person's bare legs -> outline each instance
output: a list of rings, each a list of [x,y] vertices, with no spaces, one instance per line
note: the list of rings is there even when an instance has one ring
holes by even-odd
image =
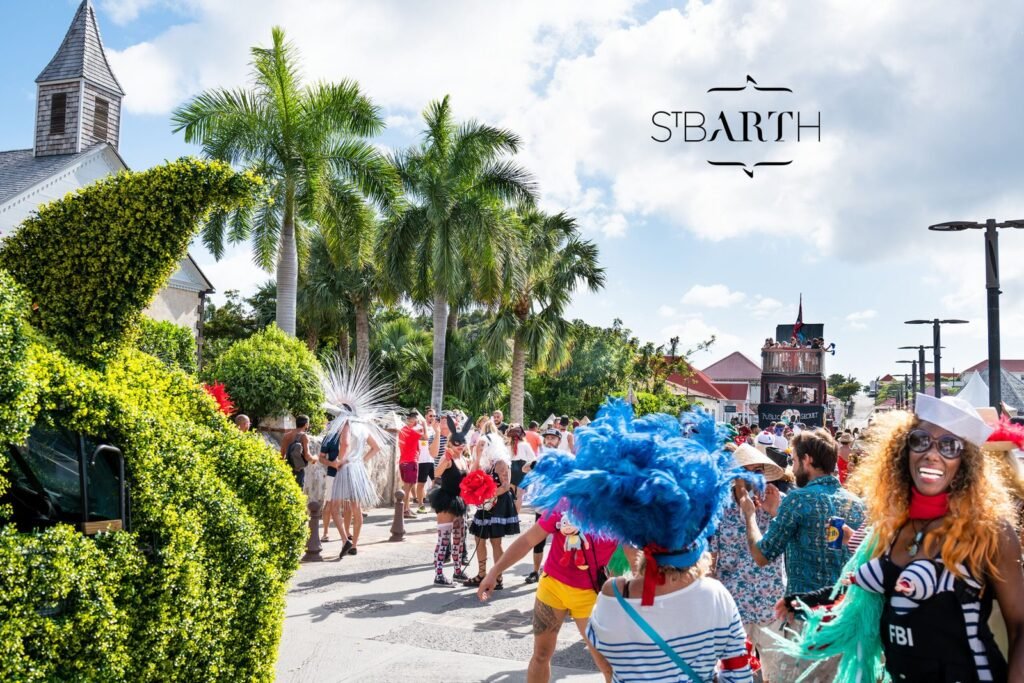
[[[535,599],[533,614],[533,626],[534,646],[527,672],[527,683],[548,683],[551,675],[551,659],[557,647],[557,637],[567,612],[563,610],[557,610],[540,601]]]
[[[357,501],[347,501],[347,503],[351,505],[351,516],[353,520],[353,533],[350,538],[354,548],[358,543],[359,538],[363,521],[363,514],[360,505]]]
[[[606,682],[610,683],[612,679],[612,668],[605,658],[595,649],[587,637],[586,630],[589,618],[573,618],[591,655],[600,671],[604,675]]]
[[[340,505],[342,509],[343,526],[343,530],[345,538],[350,540],[352,536],[351,530],[352,526],[352,511],[349,501],[341,501]]]
[[[416,495],[418,502],[420,506],[425,506],[425,493],[426,483],[416,483]]]
[[[496,565],[500,560],[503,554],[502,539],[500,538],[489,538],[494,562]],[[499,575],[497,580],[501,581],[502,579],[501,575]]]
[[[324,501],[321,513],[323,530],[322,535],[324,541],[328,539],[329,530],[331,519],[332,505],[333,501]],[[341,533],[340,528],[338,533]]]
[[[479,537],[475,537],[476,543],[476,548],[478,563],[478,576],[481,577],[485,576],[487,572],[487,541],[484,539]]]
[[[411,484],[403,481],[402,485],[404,496],[404,514],[408,516],[411,512],[411,502],[412,504],[411,494],[416,484]]]
[[[533,552],[532,557],[534,573],[540,574],[543,557],[543,552]]]

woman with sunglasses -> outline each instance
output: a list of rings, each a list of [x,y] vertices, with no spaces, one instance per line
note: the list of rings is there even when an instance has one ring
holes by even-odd
[[[830,612],[803,612],[809,623],[798,646],[800,656],[814,660],[844,654],[836,681],[877,680],[882,664],[893,680],[909,682],[996,681],[1024,682],[1024,575],[1021,570],[1021,546],[1012,524],[1012,511],[1003,481],[981,449],[992,431],[967,402],[950,396],[938,399],[918,394],[915,414],[896,412],[879,419],[871,430],[877,439],[851,479],[851,487],[864,493],[872,530],[849,565],[853,572],[843,580],[849,587],[843,600]],[[1003,613],[1010,639],[1008,659],[999,652],[987,623],[995,599]]]

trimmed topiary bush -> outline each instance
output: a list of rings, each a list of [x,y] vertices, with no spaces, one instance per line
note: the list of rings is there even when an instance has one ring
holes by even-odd
[[[273,324],[264,330],[234,344],[203,372],[209,381],[222,382],[231,398],[237,412],[247,414],[256,425],[262,418],[273,418],[288,414],[306,414],[311,418],[311,431],[318,431],[323,428],[325,421],[322,406],[324,399],[318,362],[303,342],[288,335]]]
[[[184,257],[198,222],[213,208],[229,209],[251,201],[261,182],[254,175],[234,173],[228,164],[186,158],[141,172],[125,172],[99,181],[61,200],[45,205],[0,246],[0,268],[6,269],[30,294],[35,307],[34,320],[63,351],[79,359],[96,362],[113,355],[128,340],[127,332],[135,326],[143,310]]]
[[[18,278],[42,311],[33,319],[60,343],[27,328],[28,305],[7,274],[0,270],[0,432],[4,439],[0,475],[8,473],[8,444],[22,442],[29,427],[57,429],[122,449],[130,498],[130,529],[88,537],[64,523],[33,533],[20,533],[13,523],[2,523],[14,508],[0,511],[0,681],[272,681],[287,582],[297,565],[306,535],[304,499],[285,462],[256,435],[238,432],[194,379],[133,348],[124,335],[150,298],[126,287],[156,288],[161,282],[124,274],[139,269],[139,260],[108,259],[109,292],[87,276],[74,285],[105,292],[113,301],[95,303],[69,285],[65,295],[83,303],[80,333],[73,330],[74,306],[54,302],[56,276],[45,267],[67,274],[66,260],[31,258]],[[128,238],[124,250],[151,251],[139,258],[158,272],[167,274],[181,256],[166,244],[187,244],[206,208],[252,183],[235,178],[225,166],[181,161],[168,167],[103,181],[97,196],[91,188],[50,206],[25,226],[32,233],[55,216],[79,217],[88,225],[119,221],[148,225],[144,215],[129,219],[105,200],[126,196],[141,215],[151,205],[158,218],[182,217],[174,230],[155,231],[150,240]],[[18,261],[12,243],[37,254],[19,230],[2,249],[5,262]],[[83,218],[82,196],[99,213]],[[54,237],[63,255],[74,251]],[[126,187],[145,192],[136,197]],[[111,319],[122,314],[130,323]]]
[[[139,320],[136,346],[140,350],[157,358],[170,368],[180,369],[193,375],[197,371],[196,341],[191,329],[185,326],[175,324],[168,321],[155,321],[143,315]]]

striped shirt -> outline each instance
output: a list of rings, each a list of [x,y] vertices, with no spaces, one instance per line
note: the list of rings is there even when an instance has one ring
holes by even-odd
[[[444,456],[446,448],[448,437],[440,434],[437,437],[439,441],[438,448],[437,456],[433,460],[435,468],[438,466],[440,461]]]
[[[719,661],[746,656],[745,634],[734,599],[719,581],[705,577],[678,591],[656,596],[654,606],[641,608],[639,598],[630,598],[629,602],[650,625],[700,677],[702,682],[711,681]],[[607,660],[613,670],[613,682],[622,683],[637,681],[667,683],[694,683],[678,667],[643,631],[622,608],[615,597],[600,594],[587,627],[587,638]],[[722,669],[718,674],[721,683],[750,683],[753,675],[747,663],[736,668]]]

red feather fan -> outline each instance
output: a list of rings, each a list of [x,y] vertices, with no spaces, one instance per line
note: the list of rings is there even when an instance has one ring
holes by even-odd
[[[1013,424],[1004,414],[996,426],[996,431],[987,439],[986,447],[996,450],[1009,450],[1013,448],[1024,448],[1024,426]]]
[[[466,503],[474,505],[480,505],[489,499],[493,498],[497,489],[497,485],[491,476],[481,470],[474,470],[465,476],[460,485],[460,490],[461,496]]]
[[[223,383],[218,382],[211,385],[206,383],[202,385],[203,389],[217,402],[219,410],[224,414],[229,416],[234,412],[235,407]]]

